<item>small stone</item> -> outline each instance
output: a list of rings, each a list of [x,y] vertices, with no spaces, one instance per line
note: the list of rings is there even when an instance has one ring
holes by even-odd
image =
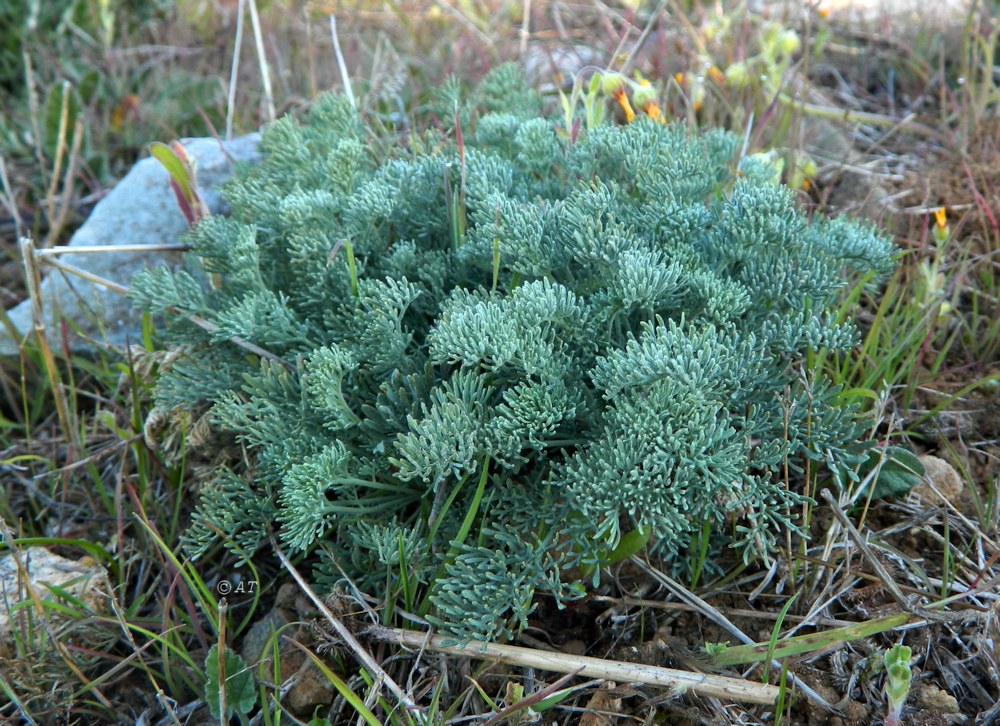
[[[18,558],[23,565],[34,593],[44,602],[62,600],[54,591],[55,587],[75,600],[70,606],[73,611],[83,609],[105,616],[111,590],[106,571],[90,556],[77,561],[65,558],[50,552],[42,547],[30,547],[19,551]],[[18,617],[34,617],[34,608],[26,608],[21,604],[32,599],[14,555],[8,554],[0,559],[0,655],[13,644],[13,634],[18,627]],[[54,626],[70,617],[55,608],[46,608],[46,616]],[[81,646],[87,646],[85,642],[76,642]],[[77,637],[86,631],[78,630]]]
[[[944,690],[935,686],[927,685],[919,689],[917,695],[917,702],[922,708],[936,713],[947,714],[956,714],[960,712],[958,703],[956,698]]]
[[[844,706],[845,722],[849,726],[859,726],[863,724],[871,723],[869,712],[869,707],[859,701],[851,700]]]
[[[325,706],[331,704],[336,694],[334,685],[310,658],[303,662],[297,673],[293,676],[294,684],[282,700],[282,704],[297,716],[306,716],[314,712],[317,706]]]
[[[277,633],[292,620],[288,611],[283,608],[275,607],[265,616],[253,624],[244,637],[241,649],[241,655],[245,663],[255,672],[259,662],[263,659],[268,659],[272,651],[272,634]]]
[[[924,477],[926,481],[915,486],[911,491],[923,501],[934,504],[942,504],[946,502],[957,503],[964,489],[964,482],[953,466],[946,461],[938,457],[930,455],[919,456],[919,458],[925,469]],[[927,482],[933,483],[933,489]]]
[[[610,726],[618,721],[622,712],[622,698],[614,693],[617,684],[609,681],[604,683],[601,687],[593,693],[586,706],[584,714],[580,717],[579,726]]]

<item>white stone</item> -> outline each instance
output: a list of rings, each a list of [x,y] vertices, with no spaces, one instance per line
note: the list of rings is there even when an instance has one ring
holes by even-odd
[[[144,245],[174,244],[180,241],[188,226],[170,187],[168,174],[158,161],[150,157],[139,161],[121,181],[95,206],[90,216],[72,237],[69,246]],[[84,337],[70,330],[70,346],[75,351],[94,350],[87,338],[117,346],[140,339],[141,313],[133,309],[123,295],[57,270],[49,270],[42,284],[42,296],[46,313],[47,336],[54,348],[61,348],[61,317],[79,327]],[[224,211],[220,190],[233,172],[233,160],[254,162],[259,159],[259,134],[253,134],[221,143],[213,138],[183,139],[186,151],[195,161],[199,187],[212,213]],[[66,254],[59,257],[59,261],[127,286],[136,272],[145,267],[180,262],[179,253],[122,253]],[[28,299],[7,313],[22,337],[32,329],[31,303]],[[12,340],[0,325],[0,355],[17,355],[19,341]]]
[[[34,607],[23,604],[32,600],[28,585],[41,601],[56,601],[61,599],[51,588],[58,588],[74,599],[79,605],[71,604],[70,609],[80,611],[80,606],[93,613],[108,614],[111,587],[105,570],[91,558],[85,557],[77,562],[52,553],[42,547],[31,547],[20,550],[17,557],[27,573],[26,579],[14,556],[10,554],[0,557],[0,658],[12,651],[15,628],[21,632],[18,618],[38,617]],[[58,609],[46,608],[46,616],[52,625],[57,626],[68,617]]]

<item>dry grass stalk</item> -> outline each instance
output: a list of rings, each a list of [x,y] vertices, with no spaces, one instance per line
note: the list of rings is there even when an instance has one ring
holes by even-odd
[[[669,688],[678,693],[688,692],[702,696],[722,698],[728,701],[772,705],[776,703],[780,689],[776,686],[730,677],[684,671],[636,663],[613,661],[472,640],[463,646],[452,645],[453,639],[424,632],[378,626],[365,633],[370,638],[414,649],[425,649],[443,653],[494,661],[551,672],[564,673],[577,672],[583,676],[622,683],[638,683]]]
[[[317,607],[324,617],[333,627],[337,635],[368,672],[374,680],[388,691],[411,713],[418,714],[421,710],[412,699],[375,660],[372,656],[311,587],[286,556],[277,541],[272,537],[271,544],[282,564],[303,591]]]

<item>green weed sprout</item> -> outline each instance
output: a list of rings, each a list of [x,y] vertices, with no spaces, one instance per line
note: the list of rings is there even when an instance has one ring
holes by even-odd
[[[897,644],[885,654],[884,659],[887,674],[885,688],[888,704],[888,709],[885,721],[886,726],[897,726],[902,723],[900,718],[903,706],[910,689],[912,675],[910,666],[911,654],[910,647]]]

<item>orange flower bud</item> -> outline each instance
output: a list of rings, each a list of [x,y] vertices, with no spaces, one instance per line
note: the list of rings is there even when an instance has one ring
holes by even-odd
[[[935,226],[933,232],[934,240],[940,245],[944,244],[948,239],[950,232],[947,220],[946,208],[942,207],[934,210]]]
[[[614,92],[614,97],[625,113],[627,122],[630,123],[635,119],[635,113],[623,88],[620,88]]]

